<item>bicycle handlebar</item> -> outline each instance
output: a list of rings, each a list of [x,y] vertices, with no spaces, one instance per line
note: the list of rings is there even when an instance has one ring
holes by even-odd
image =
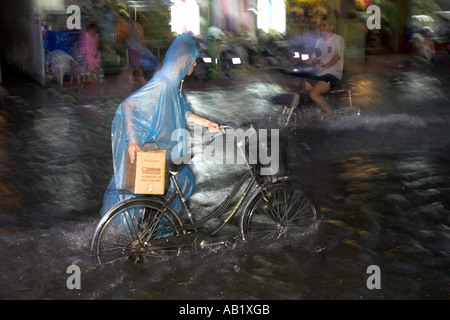
[[[222,135],[226,134],[226,130],[229,129],[233,129],[233,130],[241,128],[238,124],[237,127],[238,128],[228,125],[223,124],[219,126],[219,130],[220,132],[211,136],[210,141],[211,141],[217,137],[221,135]],[[250,128],[254,128],[253,124],[249,124],[248,127]],[[247,127],[246,125],[245,127]]]

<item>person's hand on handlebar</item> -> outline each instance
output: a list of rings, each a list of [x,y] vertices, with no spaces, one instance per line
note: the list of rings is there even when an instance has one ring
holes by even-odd
[[[210,122],[207,127],[208,127],[208,130],[212,132],[221,132],[221,128],[220,127],[217,123],[213,122],[210,121]]]
[[[315,68],[319,70],[323,70],[327,68],[326,64],[322,63],[317,63],[315,66]]]
[[[218,124],[212,121],[206,119],[195,114],[192,114],[187,120],[190,122],[202,125],[202,126],[206,127],[212,132],[220,132],[220,129]]]

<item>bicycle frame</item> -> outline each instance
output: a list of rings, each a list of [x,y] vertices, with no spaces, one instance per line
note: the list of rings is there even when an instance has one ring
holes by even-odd
[[[220,217],[230,206],[232,200],[244,184],[248,181],[248,183],[238,202],[232,211],[218,228],[211,232],[211,235],[214,236],[227,224],[240,208],[243,202],[248,195],[250,190],[257,180],[256,167],[253,165],[248,167],[246,172],[236,184],[223,201],[211,214],[195,222],[192,220],[192,215],[181,190],[175,178],[175,173],[171,172],[171,181],[173,181],[176,187],[169,197],[165,199],[160,196],[142,196],[126,200],[127,201],[119,203],[109,210],[102,218],[95,229],[94,236],[104,223],[106,223],[109,218],[109,212],[113,212],[116,208],[144,199],[150,199],[156,203],[163,205],[159,215],[155,219],[156,223],[160,222],[165,213],[170,207],[178,194],[182,200],[183,205],[187,211],[187,214],[191,221],[191,224],[184,224],[177,228],[182,234],[186,235],[188,231],[193,231],[197,232],[197,229],[203,226],[210,220]],[[183,243],[176,241],[170,241],[174,243],[164,242],[164,248],[182,246],[185,241],[184,239]],[[91,251],[94,250],[94,237],[91,241],[90,246]]]
[[[238,192],[247,181],[247,184],[238,201],[232,210],[219,227],[212,232],[211,235],[215,236],[231,219],[237,212],[248,195],[253,186],[256,184],[258,185],[259,176],[257,172],[257,165],[251,165],[247,163],[247,168],[246,172],[236,184],[219,206],[209,215],[199,220],[194,222],[191,211],[187,204],[187,200],[185,200],[182,192],[175,178],[175,174],[171,173],[170,179],[175,184],[175,189],[165,202],[163,212],[168,209],[178,194],[190,220],[191,224],[188,224],[181,227],[183,231],[192,230],[196,230],[211,220],[219,217],[226,212],[226,210],[230,208],[231,201],[234,199]]]
[[[165,212],[170,206],[178,195],[179,196],[191,224],[184,225],[180,228],[184,231],[192,230],[197,231],[197,229],[204,225],[210,220],[218,218],[230,208],[231,202],[235,197],[240,189],[247,183],[245,188],[235,206],[221,224],[210,234],[213,236],[217,235],[222,229],[235,215],[240,208],[255,184],[257,190],[261,190],[261,186],[260,181],[264,179],[258,172],[258,164],[250,164],[248,158],[245,154],[245,150],[248,145],[248,141],[240,141],[237,145],[246,162],[247,168],[246,172],[236,184],[219,206],[209,215],[197,221],[194,221],[192,213],[175,178],[176,172],[170,172],[170,178],[175,187],[175,189],[170,196],[166,198],[162,212]]]

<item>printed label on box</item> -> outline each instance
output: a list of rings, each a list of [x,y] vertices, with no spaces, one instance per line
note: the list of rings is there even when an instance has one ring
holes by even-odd
[[[166,151],[164,150],[155,149],[155,150],[144,152],[138,152],[136,155],[136,160],[134,164],[129,164],[126,180],[126,188],[136,194],[155,194],[162,195],[165,191],[165,179]]]

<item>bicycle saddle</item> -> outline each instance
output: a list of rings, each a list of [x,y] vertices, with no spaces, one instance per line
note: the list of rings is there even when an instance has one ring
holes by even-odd
[[[175,161],[169,160],[166,162],[168,169],[168,171],[173,175],[175,175],[183,169],[186,165],[187,164],[181,161]],[[180,164],[175,164],[175,163],[179,163]],[[192,160],[192,155],[191,158]]]

